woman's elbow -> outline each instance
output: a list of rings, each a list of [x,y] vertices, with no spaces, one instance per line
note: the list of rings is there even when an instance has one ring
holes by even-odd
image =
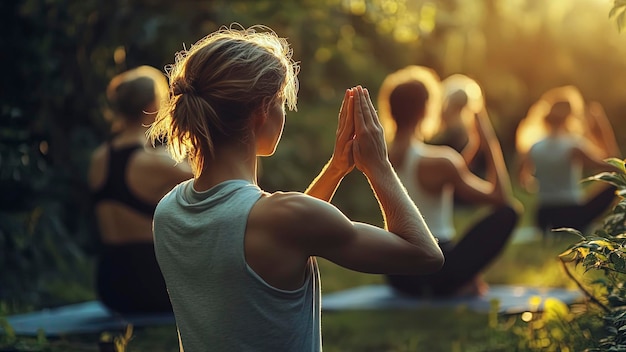
[[[414,272],[409,274],[419,274],[417,275],[431,274],[439,271],[443,267],[445,260],[444,254],[438,246],[434,247],[427,252],[421,251],[415,258],[416,263],[412,268]]]
[[[433,253],[429,255],[425,265],[423,269],[429,273],[434,273],[442,269],[445,262],[445,258],[443,253],[439,247],[433,250]]]

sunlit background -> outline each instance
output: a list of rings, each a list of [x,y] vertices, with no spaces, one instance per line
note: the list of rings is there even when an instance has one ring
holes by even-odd
[[[4,68],[0,88],[0,302],[11,307],[37,307],[92,297],[90,265],[82,265],[92,257],[96,244],[95,229],[86,190],[85,173],[89,153],[108,136],[109,126],[103,117],[104,89],[109,79],[123,70],[146,64],[161,68],[174,61],[174,53],[222,26],[237,22],[246,27],[256,24],[268,25],[293,45],[294,57],[301,65],[298,111],[288,113],[286,132],[275,156],[262,160],[261,185],[269,190],[304,190],[331,154],[338,109],[345,89],[361,83],[375,95],[385,75],[409,64],[430,66],[443,78],[459,72],[478,80],[486,96],[486,104],[509,165],[516,163],[514,131],[532,103],[549,88],[569,84],[577,86],[586,99],[603,103],[623,151],[626,142],[626,34],[619,31],[624,21],[624,6],[613,9],[616,2],[609,0],[300,0],[204,0],[18,0],[0,2],[2,41],[0,56]],[[366,181],[359,175],[349,175],[333,202],[353,218],[381,224],[380,215]]]

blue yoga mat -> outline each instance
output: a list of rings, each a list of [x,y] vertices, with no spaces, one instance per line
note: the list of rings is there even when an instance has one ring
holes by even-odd
[[[500,313],[509,314],[521,313],[525,311],[542,311],[545,299],[554,298],[568,304],[583,300],[581,291],[556,288],[539,288],[520,286],[492,285],[486,295],[481,297],[460,297],[429,299],[410,297],[396,292],[387,285],[368,285],[322,295],[322,307],[323,311],[399,309],[450,308],[463,306],[478,312],[490,312],[493,299],[498,300]],[[123,316],[110,311],[98,301],[89,301],[40,311],[5,317],[18,336],[36,336],[41,328],[47,337],[55,337],[72,334],[99,333],[103,331],[124,330],[128,324],[138,327],[175,324],[174,314],[147,314]],[[533,308],[530,301],[534,297],[542,298],[539,306]]]
[[[174,314],[169,313],[121,315],[109,310],[101,303],[97,301],[90,301],[82,303],[73,304],[56,308],[46,309],[29,313],[6,317],[6,319],[17,335],[24,336],[35,336],[41,328],[47,337],[55,337],[72,334],[98,333],[106,331],[124,330],[128,324],[138,327],[175,324]]]
[[[491,285],[487,294],[479,297],[419,298],[409,296],[399,293],[386,285],[368,285],[326,294],[322,298],[322,306],[324,311],[363,310],[392,309],[406,309],[443,308],[465,307],[473,311],[486,313],[492,311],[492,300],[497,300],[499,305],[499,313],[506,314],[515,314],[527,311],[542,311],[545,300],[549,298],[553,298],[567,304],[571,304],[583,300],[584,296],[579,290],[573,290],[557,288],[497,285]],[[541,298],[538,306],[534,307],[530,300],[536,301],[536,297]]]

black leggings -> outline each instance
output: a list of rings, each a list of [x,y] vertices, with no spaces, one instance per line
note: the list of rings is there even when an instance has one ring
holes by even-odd
[[[436,273],[428,275],[387,275],[387,281],[392,287],[401,292],[409,295],[428,296],[433,295],[442,296],[451,295],[475,278],[493,260],[501,253],[509,238],[520,216],[512,207],[503,206],[496,209],[489,215],[484,218],[475,225],[456,243],[450,241],[439,243],[445,257],[444,267]]]
[[[617,188],[610,186],[598,193],[583,204],[577,205],[562,205],[558,206],[550,205],[539,205],[536,216],[537,225],[545,232],[554,228],[569,227],[582,231],[595,219],[599,216],[603,214],[616,198],[615,192]]]
[[[110,309],[122,313],[172,312],[171,306],[164,279],[158,265],[152,243],[133,243],[120,245],[103,245],[100,255],[97,268],[97,293],[102,303]]]

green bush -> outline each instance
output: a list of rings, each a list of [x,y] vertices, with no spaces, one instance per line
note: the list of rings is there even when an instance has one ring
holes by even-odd
[[[589,335],[588,343],[582,345],[578,344],[569,346],[586,347],[585,351],[626,351],[626,289],[624,282],[626,271],[626,168],[623,160],[612,158],[605,161],[617,168],[615,172],[604,172],[586,179],[583,181],[599,181],[606,182],[616,187],[617,203],[612,210],[604,219],[602,226],[596,229],[590,235],[585,235],[579,229],[564,228],[554,230],[579,236],[579,241],[571,246],[559,256],[566,274],[575,282],[588,298],[588,307],[582,313],[575,316],[565,313],[564,318],[570,331],[581,330],[578,326],[581,321],[586,321],[601,326],[596,336]],[[571,266],[577,267],[581,266],[584,270],[583,274],[592,278],[584,283],[572,273]],[[555,341],[555,335],[547,336],[551,344]]]

